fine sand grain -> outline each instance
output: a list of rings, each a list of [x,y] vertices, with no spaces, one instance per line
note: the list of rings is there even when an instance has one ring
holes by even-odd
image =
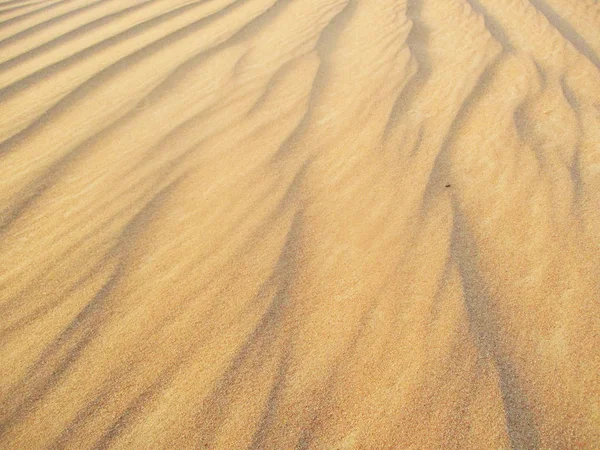
[[[573,449],[600,449],[600,2],[589,0],[0,0],[0,449],[187,449]]]

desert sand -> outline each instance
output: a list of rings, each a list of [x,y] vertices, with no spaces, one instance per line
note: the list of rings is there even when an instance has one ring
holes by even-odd
[[[600,449],[600,2],[590,0],[0,0],[0,448],[255,449]]]

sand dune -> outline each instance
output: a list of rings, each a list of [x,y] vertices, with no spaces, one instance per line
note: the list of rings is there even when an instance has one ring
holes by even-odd
[[[370,449],[531,449],[600,448],[600,2],[592,0],[2,0],[0,8],[0,446],[7,449],[69,448]]]

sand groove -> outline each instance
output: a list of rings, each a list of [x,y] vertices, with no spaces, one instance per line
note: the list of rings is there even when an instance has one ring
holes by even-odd
[[[403,448],[597,448],[600,444],[600,282],[600,5],[595,0],[161,0],[1,0],[0,6],[0,339],[0,448],[25,448]]]

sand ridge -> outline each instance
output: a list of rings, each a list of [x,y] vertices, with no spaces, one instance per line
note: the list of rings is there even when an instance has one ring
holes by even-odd
[[[557,448],[598,448],[600,434],[600,6],[596,0],[184,0],[0,0],[0,408],[0,448],[367,448]]]

